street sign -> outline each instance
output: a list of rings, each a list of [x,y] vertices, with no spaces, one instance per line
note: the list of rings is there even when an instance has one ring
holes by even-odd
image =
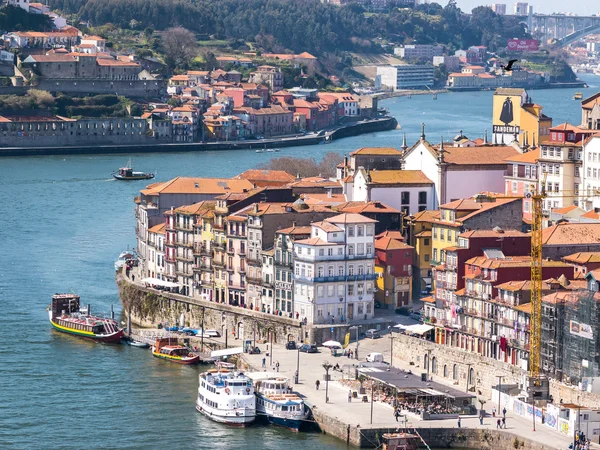
[[[333,334],[334,330],[334,327],[331,327],[331,331]]]

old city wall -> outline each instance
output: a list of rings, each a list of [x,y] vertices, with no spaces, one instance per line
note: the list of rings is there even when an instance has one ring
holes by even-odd
[[[430,374],[434,380],[438,378],[452,380],[454,373],[454,366],[457,365],[458,379],[454,381],[458,388],[467,389],[467,374],[471,367],[474,371],[474,382],[468,388],[474,394],[490,398],[492,386],[496,385],[498,381],[497,376],[504,376],[502,383],[507,384],[517,384],[522,383],[522,376],[525,372],[519,368],[483,357],[479,355],[444,346],[430,341],[401,334],[394,334],[393,354],[395,358],[414,364],[413,372],[418,374],[427,372],[424,364],[427,354],[430,359]],[[433,361],[434,357],[437,368],[434,372]],[[446,366],[447,377],[444,377],[444,366]]]
[[[204,317],[204,329],[213,329],[243,339],[270,340],[272,335],[273,342],[284,343],[289,339],[299,341],[301,336],[301,326],[299,321],[208,301],[191,298],[171,293],[167,294],[127,282],[119,277],[118,282],[121,301],[126,312],[131,314],[132,322],[142,327],[155,328],[160,323],[166,323],[170,325],[179,324],[183,314],[185,326],[193,328],[200,328]]]
[[[21,94],[25,92],[29,89],[37,89],[44,90],[55,93],[60,92],[67,94],[92,95],[99,94],[107,94],[124,95],[130,98],[152,98],[159,97],[166,92],[166,80],[118,80],[96,79],[62,79],[44,78],[39,80],[35,86],[10,86],[0,87],[0,95],[17,94]]]
[[[433,368],[430,362],[430,375],[434,378],[453,380],[453,366],[457,365],[458,373],[457,388],[467,389],[467,373],[471,367],[475,371],[475,385],[470,387],[470,391],[485,398],[491,398],[491,388],[498,383],[498,376],[503,376],[502,384],[521,384],[526,372],[514,366],[496,361],[471,353],[402,334],[394,334],[393,350],[394,358],[414,364],[413,372],[418,374],[427,372],[424,365],[425,356],[429,354],[431,361],[436,357],[437,367],[436,373],[433,373]],[[575,387],[550,379],[550,395],[555,402],[580,404],[591,408],[600,409],[600,394],[583,392]],[[447,365],[447,377],[444,377],[444,365]]]

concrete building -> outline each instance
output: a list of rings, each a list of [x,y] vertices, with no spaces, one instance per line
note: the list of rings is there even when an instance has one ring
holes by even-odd
[[[586,210],[592,210],[596,213],[600,212],[600,136],[594,135],[584,141],[582,160],[578,162],[583,165],[578,172],[583,176],[583,180],[579,187],[579,191],[580,195],[578,205]],[[577,148],[573,150],[579,155],[581,149]]]
[[[600,130],[600,91],[592,96],[587,98],[582,101],[582,118],[581,127],[586,128],[590,130]]]
[[[410,308],[412,305],[412,289],[413,285],[412,274],[412,264],[414,256],[414,248],[403,242],[400,232],[386,232],[376,236],[375,245],[376,260],[375,265],[375,271],[379,276],[376,283],[375,301],[378,301],[381,307],[389,309],[394,309],[400,307],[406,307]]]
[[[546,228],[542,230],[543,253],[545,258],[559,260],[563,257],[579,252],[600,252],[600,242],[597,237],[600,236],[600,223],[582,223],[562,222]]]
[[[294,309],[300,319],[312,324],[339,323],[351,323],[357,320],[369,319],[373,317],[374,282],[377,276],[374,271],[374,221],[358,214],[343,214],[312,224],[311,238],[294,242]]]
[[[526,194],[535,192],[538,182],[538,161],[540,154],[540,149],[538,148],[522,154],[517,154],[506,159],[507,163],[507,169],[505,179],[505,194],[509,196],[523,196],[523,220],[527,223],[531,223],[532,217],[532,202],[531,197]]]
[[[293,283],[294,273],[294,252],[293,250],[294,242],[310,238],[311,232],[311,226],[294,226],[279,230],[276,232],[273,250],[274,250],[274,300],[275,301],[263,306],[263,311],[269,312],[274,311],[294,311],[294,287]],[[294,318],[299,319],[299,312],[295,311]]]
[[[405,215],[409,215],[426,210],[436,209],[437,205],[434,184],[421,170],[376,170],[368,171],[359,167],[354,176],[352,200],[365,202],[378,201],[388,205],[400,211]]]
[[[493,4],[492,3],[491,7],[494,12],[499,15],[506,15],[507,7],[506,9],[506,4],[502,4],[497,3]]]
[[[445,260],[445,252],[447,248],[453,248],[459,245],[459,236],[466,231],[494,228],[520,230],[522,226],[522,198],[495,198],[491,197],[483,201],[479,201],[474,198],[460,199],[440,206],[440,219],[433,221],[432,238],[432,265],[436,265]]]
[[[445,65],[447,72],[450,73],[454,72],[458,70],[460,66],[460,58],[456,56],[450,56],[446,55],[444,56],[434,56],[432,60],[434,66]]]
[[[425,89],[433,86],[434,80],[434,67],[430,65],[393,65],[389,66],[377,66],[377,75],[381,77],[381,84],[395,91],[407,89]]]
[[[281,71],[281,69],[273,66],[265,65],[261,65],[263,66],[258,66],[256,71],[250,74],[249,83],[263,84],[269,86],[272,92],[276,92],[283,89],[283,74]]]
[[[514,3],[514,15],[522,16],[526,16],[528,13],[528,3],[522,2],[518,2]]]
[[[420,44],[414,44],[412,45],[405,45],[400,47],[394,48],[394,54],[399,57],[405,59],[416,59],[423,60],[431,63],[434,57],[443,55],[443,49],[440,45]]]
[[[407,243],[415,248],[415,255],[413,263],[414,268],[413,275],[414,284],[416,292],[426,291],[430,291],[432,287],[432,268],[431,264],[432,246],[432,231],[434,222],[440,218],[440,212],[436,210],[431,210],[427,211],[423,211],[411,216],[405,217],[406,229]]]
[[[148,230],[148,239],[146,261],[146,271],[145,275],[148,277],[155,278],[162,280],[166,280],[165,273],[166,262],[165,259],[165,231],[166,225],[164,222],[153,227]]]
[[[456,199],[470,197],[482,192],[504,192],[505,181],[504,174],[506,167],[506,158],[514,156],[521,152],[512,146],[483,144],[471,147],[461,147],[461,143],[449,144],[432,145],[425,139],[424,130],[420,140],[407,150],[403,156],[405,170],[421,170],[427,178],[434,182],[436,194],[436,205],[443,204]],[[463,181],[469,179],[469,184]]]
[[[92,79],[131,80],[140,80],[139,76],[142,71],[141,67],[138,62],[117,60],[110,57],[98,57],[94,54],[83,53],[71,54],[61,54],[55,53],[44,55],[31,55],[24,59],[22,63],[24,67],[31,68],[32,71],[41,77],[55,79],[67,79],[71,78]]]

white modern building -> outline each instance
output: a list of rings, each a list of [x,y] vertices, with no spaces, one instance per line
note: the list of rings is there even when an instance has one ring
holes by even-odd
[[[147,276],[153,278],[165,280],[165,231],[166,225],[163,223],[153,227],[148,230],[148,240],[146,260],[147,264]]]
[[[394,90],[413,89],[422,89],[433,86],[434,80],[434,67],[430,65],[401,65],[377,66],[377,76],[381,75],[381,84]]]
[[[373,318],[374,313],[374,285],[377,275],[374,270],[375,263],[374,238],[376,221],[358,214],[341,214],[321,221],[311,224],[311,238],[294,241],[294,307],[299,319],[311,324],[344,323]]]
[[[443,49],[440,45],[420,44],[414,44],[412,45],[405,45],[400,47],[394,48],[394,54],[404,59],[422,59],[427,60],[431,62],[434,56],[439,56],[443,55]]]
[[[425,210],[433,210],[437,208],[434,182],[428,178],[421,170],[374,170],[368,171],[361,167],[355,173],[353,183],[353,191],[352,200],[368,202],[373,201],[381,202],[398,210],[409,216]]]
[[[583,167],[583,186],[580,186],[579,192],[582,194],[580,198],[579,206],[586,210],[593,210],[600,213],[600,198],[593,193],[600,191],[600,136],[591,136],[585,143],[583,150],[583,155],[582,159]]]

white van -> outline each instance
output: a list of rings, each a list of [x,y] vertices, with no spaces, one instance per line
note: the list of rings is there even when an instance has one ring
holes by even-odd
[[[384,359],[383,354],[376,352],[371,352],[373,353],[369,353],[366,357],[366,361],[368,362],[372,362],[383,363],[384,361]]]

